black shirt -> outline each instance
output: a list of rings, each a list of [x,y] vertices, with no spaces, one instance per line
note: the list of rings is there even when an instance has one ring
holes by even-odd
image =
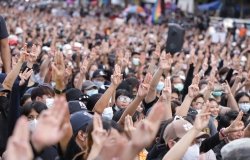
[[[8,37],[8,33],[5,21],[3,17],[1,15],[0,17],[0,40],[4,39]]]
[[[78,154],[82,152],[81,148],[79,147],[75,141],[74,137],[72,137],[69,142],[67,146],[67,148],[64,155],[62,155],[62,152],[59,146],[58,150],[59,148],[60,160],[71,160],[73,159],[78,160],[82,160],[83,157],[82,154]]]

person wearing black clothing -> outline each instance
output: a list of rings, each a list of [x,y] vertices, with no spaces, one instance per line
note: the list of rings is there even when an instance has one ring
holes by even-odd
[[[11,67],[11,57],[9,45],[8,40],[8,35],[9,37],[8,33],[4,18],[0,15],[0,48],[1,58],[3,62],[4,72],[8,73],[9,71],[10,73]]]

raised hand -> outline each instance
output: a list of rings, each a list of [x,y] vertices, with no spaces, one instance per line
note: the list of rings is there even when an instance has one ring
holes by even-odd
[[[193,84],[189,86],[188,89],[188,96],[191,98],[195,98],[199,93],[199,89],[198,85],[193,85]]]
[[[124,128],[125,132],[131,137],[133,132],[137,129],[134,127],[134,126],[132,118],[130,115],[128,115],[125,117]]]
[[[139,97],[144,98],[147,94],[149,90],[150,84],[152,79],[152,75],[149,73],[147,73],[144,80],[142,84],[140,84],[137,95]]]
[[[63,54],[60,52],[56,52],[55,54],[54,63],[52,63],[52,71],[56,85],[60,85],[56,88],[59,89],[63,90],[64,89],[63,82],[64,84],[65,74],[65,67]]]
[[[140,150],[150,145],[155,137],[158,130],[161,122],[163,119],[165,111],[165,108],[162,103],[156,103],[153,108],[149,114],[149,116],[144,120],[139,123],[136,129],[132,134],[131,140],[133,144],[136,148],[134,148]]]
[[[103,125],[100,115],[99,116],[96,112],[93,118],[93,130],[91,134],[92,136],[93,142],[93,146],[95,147],[99,147],[100,150],[103,147],[104,143],[108,136],[108,135],[107,131],[103,129]]]
[[[24,117],[20,117],[22,118],[19,118],[16,124],[13,134],[9,139],[8,141],[7,148],[5,156],[6,156],[5,159],[8,160],[32,160],[33,158],[33,154],[32,149],[29,142],[29,134],[30,134],[28,126],[28,122],[26,118]]]
[[[111,81],[113,85],[117,86],[121,83],[122,79],[123,74],[122,76],[121,71],[121,69],[119,65],[115,65],[115,69],[113,75],[111,77]]]
[[[172,56],[168,53],[167,55],[165,52],[165,51],[161,54],[160,61],[160,68],[168,71],[171,69],[171,66],[173,62]]]
[[[36,62],[37,58],[39,55],[39,51],[38,47],[34,44],[33,43],[31,51],[29,55],[29,62],[33,64]]]
[[[21,79],[19,83],[19,87],[20,86],[24,85],[25,81],[29,79],[33,72],[33,69],[32,69],[28,71],[28,68],[25,68],[27,69],[23,72],[19,74],[20,79]]]
[[[31,140],[35,148],[38,152],[40,151],[44,148],[55,144],[59,142],[66,132],[67,127],[68,129],[68,124],[64,124],[64,118],[67,114],[68,105],[64,97],[56,97],[54,101],[54,103],[53,107],[47,110],[42,112],[38,119],[38,122],[36,127],[31,137]]]
[[[171,101],[172,88],[171,83],[170,77],[167,77],[165,80],[165,86],[162,92],[162,97],[161,95],[162,99],[163,100],[167,100]]]
[[[208,123],[209,123],[210,115],[211,114],[209,110],[209,102],[206,102],[205,105],[203,105],[201,112],[196,116],[195,121],[193,126],[199,131],[200,131],[206,127],[207,127]]]
[[[241,110],[235,120],[231,123],[229,127],[225,128],[224,133],[225,134],[232,133],[230,132],[242,131],[244,128],[244,123],[242,121],[243,113]]]
[[[198,74],[196,75],[195,76],[192,81],[192,85],[199,85],[200,80],[200,76]]]
[[[87,58],[85,58],[82,63],[81,66],[80,70],[80,74],[85,75],[87,73],[89,65],[89,59]]]

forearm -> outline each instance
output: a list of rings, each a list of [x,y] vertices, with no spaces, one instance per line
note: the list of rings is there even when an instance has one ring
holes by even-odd
[[[4,40],[0,40],[3,41],[5,41],[1,43],[1,57],[3,64],[5,72],[8,73],[11,71],[11,58],[10,49],[8,43],[8,39]]]
[[[152,102],[155,98],[156,96],[156,87],[158,83],[159,82],[161,77],[163,73],[163,70],[159,68],[158,69],[156,73],[155,73],[152,80],[150,84],[150,90],[145,98],[145,102],[148,103]]]
[[[239,108],[237,103],[233,95],[231,94],[233,93],[229,93],[228,96],[227,106],[229,106],[232,110],[237,111],[239,111]]]
[[[116,89],[116,85],[115,87],[112,83],[110,86],[101,97],[97,102],[94,107],[93,110],[95,112],[96,112],[100,114],[102,114],[104,110],[108,105],[109,101],[110,103],[110,98],[111,98]]]
[[[195,66],[193,74],[195,75],[198,74],[200,69],[202,65],[202,62],[198,61]]]
[[[205,103],[209,98],[211,94],[212,91],[210,89],[206,88],[205,87],[205,91],[203,93]]]
[[[193,99],[194,98],[192,98],[188,95],[186,95],[184,100],[180,107],[178,109],[177,107],[176,114],[176,115],[181,116],[186,116],[188,112],[190,106]]]
[[[7,76],[4,81],[3,83],[3,87],[8,90],[12,90],[12,87],[15,81],[18,76],[22,66],[23,62],[19,60],[17,64],[16,65]]]
[[[172,113],[171,104],[171,100],[165,100],[159,103],[163,103],[163,104],[166,109],[165,117],[164,120],[168,120],[168,119],[172,118]]]
[[[91,150],[88,156],[87,160],[96,160],[96,159],[100,153],[102,148],[103,147],[93,144],[91,148]]]
[[[50,61],[49,58],[48,58],[44,60],[40,68],[40,73],[39,73],[41,78],[44,80],[46,75],[47,75],[49,69],[49,65]]]
[[[199,131],[194,128],[193,128],[181,138],[167,153],[164,157],[163,160],[174,160],[181,159],[195,138],[199,133],[201,131]]]
[[[85,80],[85,74],[81,74],[80,72],[80,76],[78,81],[76,85],[77,86],[73,86],[76,88],[80,90],[81,90],[83,83],[84,78]]]
[[[240,81],[239,81],[236,79],[232,87],[231,86],[231,91],[233,95],[234,97],[237,91],[237,89],[239,85]]]
[[[136,97],[129,105],[123,113],[121,117],[118,122],[118,124],[119,124],[123,125],[125,120],[125,117],[128,115],[133,116],[133,115],[136,111],[136,110],[143,99],[143,97],[136,96]]]

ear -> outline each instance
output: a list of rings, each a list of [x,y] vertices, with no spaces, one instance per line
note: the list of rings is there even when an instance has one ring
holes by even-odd
[[[77,135],[77,136],[79,139],[80,140],[84,142],[86,139],[86,135],[83,131],[79,131]]]
[[[171,139],[167,142],[167,144],[170,149],[174,146],[176,142]]]
[[[35,100],[36,101],[42,102],[40,101],[42,101],[42,97],[37,96]]]

